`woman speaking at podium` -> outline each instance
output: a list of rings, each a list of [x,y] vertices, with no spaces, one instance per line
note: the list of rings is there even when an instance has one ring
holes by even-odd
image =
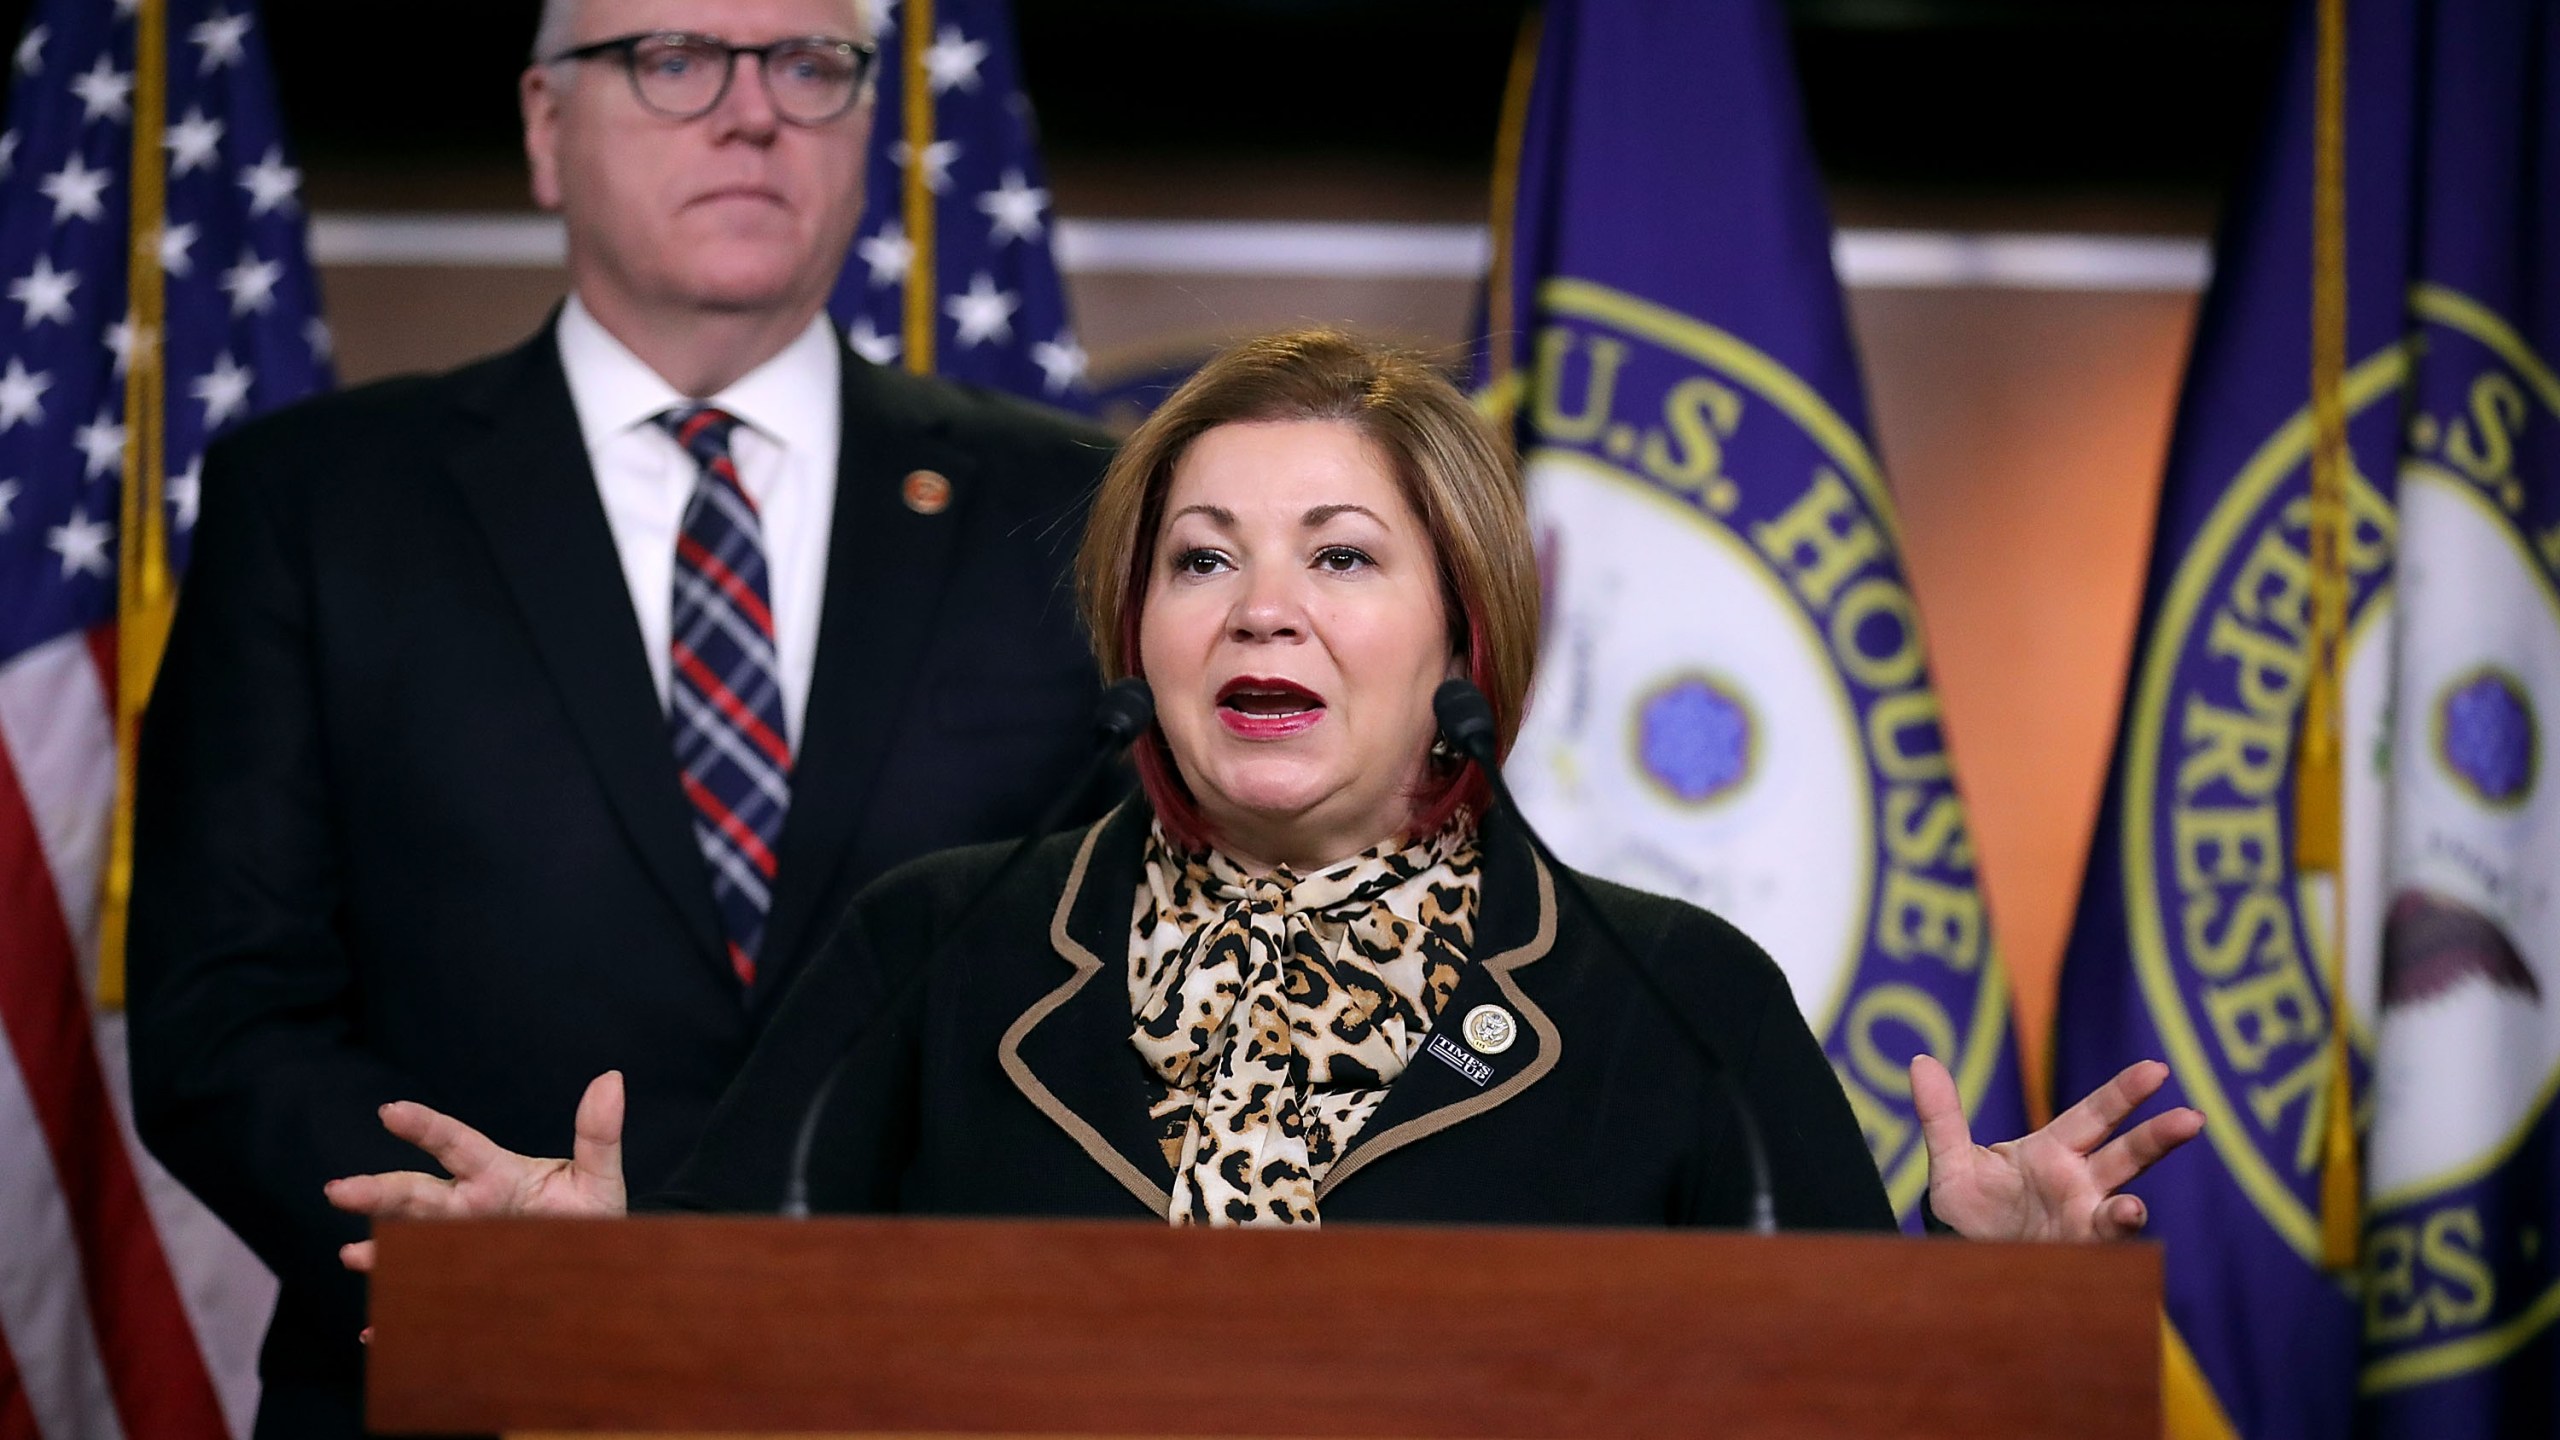
[[[1092,828],[1042,839],[1009,869],[999,846],[944,853],[885,876],[856,901],[838,940],[789,995],[663,1205],[765,1212],[802,1197],[817,1210],[1030,1216],[1153,1216],[1178,1224],[1313,1224],[1326,1220],[1736,1226],[1768,1209],[1788,1228],[1888,1228],[1894,1220],[1855,1120],[1778,967],[1747,938],[1706,911],[1553,868],[1434,713],[1435,692],[1461,678],[1482,692],[1479,755],[1507,747],[1521,720],[1537,651],[1538,583],[1515,462],[1458,392],[1421,362],[1313,331],[1247,342],[1212,361],[1134,433],[1102,483],[1078,565],[1084,615],[1110,678],[1144,677],[1155,712],[1134,751],[1142,792]],[[2136,1065],[2036,1134],[1995,1148],[1973,1145],[1947,1072],[1925,1056],[1913,1064],[1937,1218],[1964,1234],[1999,1239],[2120,1237],[2143,1224],[2141,1201],[2117,1189],[2201,1127],[2195,1111],[2174,1109],[2109,1138],[2165,1078],[2165,1066]],[[333,1202],[375,1216],[622,1213],[620,1076],[606,1074],[581,1101],[570,1159],[519,1157],[426,1106],[388,1105],[383,1120],[453,1177],[404,1172],[333,1181]]]

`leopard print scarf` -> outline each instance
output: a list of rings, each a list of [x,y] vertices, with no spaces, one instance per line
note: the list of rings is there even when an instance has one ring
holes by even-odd
[[[1173,1180],[1168,1218],[1174,1224],[1318,1223],[1315,1189],[1427,1037],[1468,956],[1480,881],[1473,827],[1462,818],[1434,838],[1399,847],[1383,845],[1314,874],[1248,874],[1215,850],[1179,850],[1158,827],[1149,834],[1130,950],[1133,1043],[1146,1062]]]

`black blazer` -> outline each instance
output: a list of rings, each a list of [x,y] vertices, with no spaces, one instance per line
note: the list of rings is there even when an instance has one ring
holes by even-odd
[[[810,1198],[815,1209],[1164,1219],[1172,1171],[1147,1114],[1143,1066],[1132,1044],[1126,955],[1149,812],[1135,799],[1083,833],[1050,837],[917,987],[895,983],[965,921],[959,911],[1003,853],[991,846],[924,859],[889,875],[858,898],[846,941],[808,969],[661,1203],[687,1209],[770,1210],[782,1196],[793,1132],[811,1094],[839,1053],[852,1055],[814,1146]],[[1324,1220],[1636,1225],[1742,1224],[1750,1193],[1728,1112],[1664,1011],[1601,941],[1513,827],[1487,825],[1474,953],[1433,1034],[1452,1037],[1475,1006],[1500,1005],[1518,1020],[1516,1041],[1496,1054],[1419,1052],[1316,1191]],[[1844,1094],[1772,960],[1725,921],[1686,904],[1594,880],[1585,883],[1732,1065],[1765,1133],[1781,1225],[1802,1228],[1891,1228],[1894,1217]]]
[[[324,398],[241,428],[208,454],[192,567],[144,732],[131,950],[131,1044],[139,1127],[153,1151],[276,1270],[284,1286],[264,1365],[271,1391],[301,1375],[353,1383],[363,1297],[333,1252],[366,1228],[323,1203],[325,1179],[422,1163],[380,1129],[376,1107],[402,1097],[438,1106],[520,1152],[566,1154],[575,1100],[594,1074],[620,1067],[631,1085],[625,1164],[637,1184],[660,1184],[688,1150],[790,980],[861,884],[913,855],[1020,832],[1083,762],[1097,682],[1064,576],[1109,442],[1028,406],[844,358],[841,460],[816,661],[758,984],[743,1001],[725,962],[708,879],[550,328],[519,349],[442,377],[400,379]],[[926,516],[902,503],[903,477],[929,467],[952,482],[949,508]]]

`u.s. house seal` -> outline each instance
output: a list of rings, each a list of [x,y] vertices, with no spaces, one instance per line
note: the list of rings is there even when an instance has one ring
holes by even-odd
[[[2517,458],[2560,446],[2560,384],[2497,317],[2455,292],[2422,284],[2410,296],[2415,333],[2350,370],[2345,397],[2361,452],[2394,456],[2389,497],[2359,473],[2350,484],[2350,620],[2344,666],[2344,895],[2300,879],[2291,863],[2294,746],[2307,665],[2311,570],[2305,478],[2312,420],[2297,412],[2240,466],[2171,575],[2129,698],[2119,817],[2132,950],[2146,1008],[2224,1166],[2272,1229],[2310,1265],[2320,1255],[2319,1185],[2332,1006],[2346,1005],[2359,1075],[2371,1070],[2364,1287],[2369,1391],[2444,1377],[2498,1358],[2560,1307],[2553,1251],[2501,1209],[2496,1177],[2522,1154],[2548,1161],[2560,1064],[2560,1007],[2543,997],[2560,984],[2560,807],[2541,778],[2557,761],[2548,717],[2560,710],[2560,495],[2535,495],[2518,479]],[[2344,995],[2331,993],[2328,959],[2342,939]]]
[[[1955,790],[1913,600],[1899,568],[1892,511],[1866,441],[1810,384],[1732,334],[1604,286],[1563,278],[1543,285],[1530,406],[1529,501],[1547,590],[1548,628],[1540,681],[1507,773],[1527,809],[1568,860],[1597,874],[1704,905],[1736,923],[1777,959],[1852,1101],[1897,1207],[1909,1208],[1925,1181],[1925,1159],[1909,1102],[1908,1058],[1925,1049],[1951,1064],[1969,1109],[1979,1103],[2007,1043],[2006,997],[1977,885],[1973,848]]]

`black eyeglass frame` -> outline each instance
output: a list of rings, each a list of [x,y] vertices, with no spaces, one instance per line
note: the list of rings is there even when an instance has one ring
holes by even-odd
[[[590,42],[555,53],[539,62],[544,65],[593,60],[610,56],[620,61],[636,101],[652,113],[676,121],[695,120],[717,109],[734,83],[739,56],[754,55],[759,59],[759,80],[780,119],[804,126],[826,125],[850,112],[866,94],[874,76],[878,53],[876,45],[824,35],[792,36],[759,45],[733,44],[715,36],[679,31],[653,31],[628,34]],[[776,55],[797,47],[832,48],[854,59],[855,76],[844,104],[832,113],[808,119],[786,111],[772,89],[772,65]],[[678,44],[724,58],[722,80],[708,102],[692,111],[673,111],[651,101],[642,87],[638,63],[638,48],[651,42]]]

